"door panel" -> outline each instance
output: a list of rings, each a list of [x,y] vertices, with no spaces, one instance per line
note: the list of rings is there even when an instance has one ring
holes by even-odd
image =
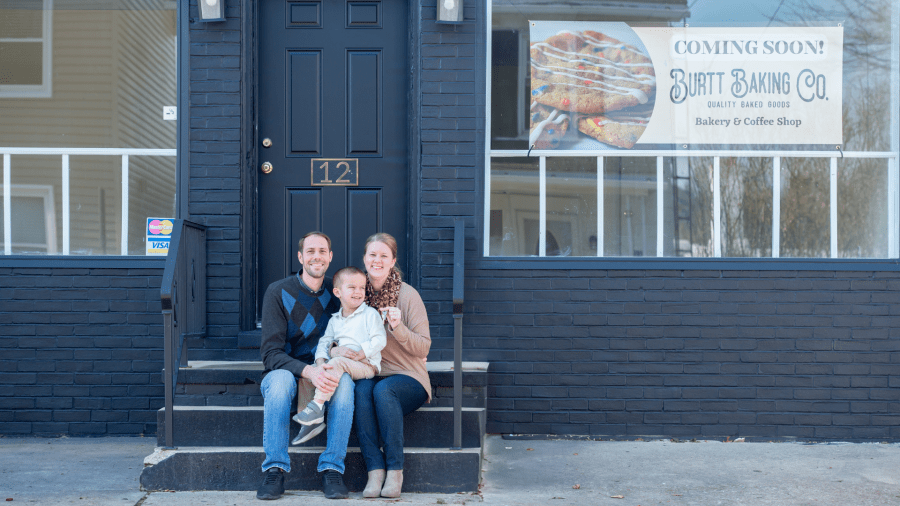
[[[380,154],[379,138],[381,121],[380,114],[380,101],[381,95],[380,84],[381,78],[380,52],[348,51],[347,75],[348,79],[347,87],[348,93],[348,147],[347,152],[349,156],[372,155]]]
[[[328,275],[347,264],[362,267],[363,243],[370,234],[384,230],[397,238],[399,250],[398,267],[406,268],[407,187],[407,79],[408,65],[406,52],[407,0],[341,0],[315,1],[260,0],[259,107],[258,139],[272,139],[271,147],[258,146],[259,165],[267,161],[274,167],[270,174],[259,173],[259,301],[268,284],[296,272],[299,267],[296,257],[297,241],[310,230],[320,230],[331,236],[334,259]],[[320,186],[323,181],[313,184],[313,159],[355,159],[358,177],[354,186]],[[324,179],[333,184],[341,174],[331,173]]]
[[[321,1],[304,1],[302,2],[287,2],[287,15],[285,19],[289,20],[287,28],[298,28],[321,27]]]
[[[381,189],[353,189],[348,192],[348,214],[359,218],[350,221],[348,229],[348,257],[341,260],[347,265],[361,263],[365,240],[373,233],[381,228]],[[359,258],[353,258],[354,254]]]
[[[308,232],[321,224],[322,198],[321,189],[306,189],[286,188],[287,207],[290,211],[286,216],[286,228],[289,232],[286,237],[289,237],[288,244],[292,244],[295,252],[300,238]],[[286,255],[285,270],[289,272],[297,272],[300,267],[297,255]]]
[[[290,98],[290,114],[287,124],[290,131],[290,154],[316,156],[320,154],[320,138],[322,123],[320,104],[322,100],[321,65],[321,51],[290,51],[286,86],[288,86]]]

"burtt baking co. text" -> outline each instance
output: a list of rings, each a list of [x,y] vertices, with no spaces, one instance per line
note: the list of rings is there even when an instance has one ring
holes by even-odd
[[[730,84],[725,84],[726,72],[686,72],[682,69],[676,68],[669,71],[673,82],[669,95],[672,103],[679,104],[685,101],[688,97],[727,95],[740,99],[750,94],[757,96],[764,95],[789,96],[792,91],[792,80],[789,72],[749,72],[739,68],[730,70]],[[818,74],[809,69],[804,69],[797,74],[795,90],[798,97],[805,102],[810,102],[816,99],[827,99],[826,90],[826,79],[824,75]]]

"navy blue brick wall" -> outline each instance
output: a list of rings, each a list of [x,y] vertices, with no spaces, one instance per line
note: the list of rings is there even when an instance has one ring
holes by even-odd
[[[0,268],[0,435],[89,435],[154,434],[156,430],[156,411],[163,405],[162,368],[162,321],[159,292],[162,269],[42,268]]]
[[[418,259],[420,276],[416,283],[428,311],[432,332],[432,358],[451,356],[440,350],[452,350],[453,323],[452,312],[452,260],[454,218],[463,217],[470,234],[482,206],[479,174],[483,169],[484,107],[484,36],[485,28],[484,1],[466,2],[463,25],[436,24],[436,1],[424,0],[422,4],[420,82],[421,103],[419,132],[421,141],[419,222],[420,254]]]
[[[242,13],[240,0],[226,0],[226,22],[210,23],[190,22],[190,144],[190,183],[188,211],[191,220],[207,226],[207,338],[190,341],[189,360],[226,360],[231,350],[237,350],[237,335],[239,331],[241,307],[241,172],[242,168],[241,135],[243,124],[253,119],[242,117],[242,92],[247,83],[242,83]],[[190,18],[195,21],[198,17],[196,1],[191,1]]]
[[[467,274],[464,360],[490,360],[488,432],[501,433],[574,434],[613,436],[733,437],[737,436],[824,439],[900,439],[900,274],[891,272],[777,271],[535,271],[471,269]],[[436,359],[450,359],[452,350],[442,345],[430,355]]]

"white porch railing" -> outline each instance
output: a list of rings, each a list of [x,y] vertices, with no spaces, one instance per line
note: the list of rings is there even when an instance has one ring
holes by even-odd
[[[716,150],[673,150],[669,151],[647,150],[560,151],[546,150],[491,150],[487,160],[516,157],[521,158],[529,156],[539,158],[538,185],[539,209],[539,256],[546,256],[546,190],[547,184],[546,159],[553,157],[580,158],[597,158],[597,235],[598,241],[597,256],[603,256],[604,218],[603,199],[604,183],[603,170],[605,157],[635,157],[656,158],[656,186],[657,206],[656,249],[658,258],[664,256],[664,208],[663,204],[664,186],[664,158],[713,157],[713,227],[714,257],[721,257],[721,211],[720,158],[738,157],[771,158],[773,162],[773,192],[772,243],[773,257],[779,257],[780,243],[780,207],[781,183],[780,178],[781,158],[830,158],[830,258],[838,258],[837,202],[838,158],[884,159],[888,161],[888,189],[887,230],[889,258],[900,258],[900,238],[898,229],[900,206],[900,178],[897,152],[784,151]],[[490,256],[490,216],[491,172],[490,164],[486,169],[485,184],[487,191],[485,202],[484,235],[484,257]]]
[[[69,178],[70,173],[69,162],[70,156],[121,156],[122,181],[121,186],[121,238],[120,255],[128,255],[129,164],[129,156],[163,156],[176,157],[176,149],[139,149],[117,148],[36,148],[0,147],[0,152],[3,156],[3,188],[4,252],[7,256],[12,254],[12,237],[11,200],[12,196],[11,175],[12,170],[11,155],[51,155],[61,156],[62,224],[62,255],[70,255],[70,216],[69,199],[70,195]]]

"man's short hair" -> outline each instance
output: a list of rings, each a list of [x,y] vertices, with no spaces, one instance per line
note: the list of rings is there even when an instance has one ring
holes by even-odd
[[[313,231],[306,234],[299,240],[298,245],[298,251],[301,252],[303,251],[304,243],[306,239],[312,236],[317,236],[321,237],[326,240],[328,246],[329,252],[332,247],[331,239],[324,233],[319,231]]]
[[[333,285],[336,287],[341,287],[344,279],[345,278],[351,275],[361,275],[365,276],[365,273],[360,269],[354,266],[348,266],[341,269],[336,272],[333,278]]]

